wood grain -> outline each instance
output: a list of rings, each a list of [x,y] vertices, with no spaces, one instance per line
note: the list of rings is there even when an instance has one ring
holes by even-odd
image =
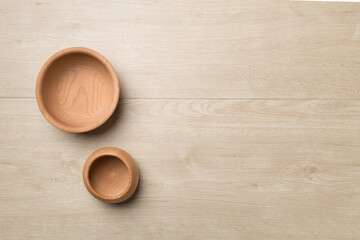
[[[119,98],[119,83],[116,73],[110,63],[100,54],[90,49],[81,47],[74,47],[61,50],[50,57],[46,62],[41,69],[36,82],[36,97],[40,110],[44,116],[51,124],[60,129],[68,132],[77,133],[85,132],[93,130],[101,125],[108,120],[116,108]]]
[[[84,165],[83,170],[83,181],[87,189],[95,198],[108,203],[120,203],[130,198],[136,190],[138,185],[139,177],[138,169],[132,157],[128,153],[121,149],[114,147],[104,147],[97,150],[89,156]]]
[[[2,69],[0,79],[7,79],[0,82],[0,96],[13,97],[34,97],[34,82],[43,63],[54,53],[64,48],[78,46],[88,47],[100,52],[112,63],[118,74],[123,91],[123,97],[130,98],[236,98],[287,99],[360,99],[360,50],[359,46],[360,36],[360,3],[339,3],[295,2],[279,0],[257,2],[252,0],[240,1],[231,0],[220,3],[216,0],[198,1],[189,0],[172,2],[168,1],[79,1],[75,4],[71,1],[36,1],[2,0],[0,4],[1,21],[0,26],[0,65]]]
[[[357,240],[360,235],[360,47],[360,3],[324,3],[316,2],[228,0],[182,1],[149,0],[137,1],[69,1],[1,0],[0,6],[0,239],[190,239]],[[61,49],[75,46],[89,47],[103,54],[113,65],[120,80],[122,99],[112,118],[96,131],[83,134],[69,134],[54,128],[41,115],[35,100],[35,81],[41,67],[50,56]],[[116,146],[124,149],[134,157],[140,172],[140,182],[134,197],[120,205],[108,205],[91,198],[83,185],[81,174],[84,161],[94,150],[105,146]]]
[[[187,100],[182,99],[132,100],[123,100],[108,125],[98,131],[85,134],[69,134],[56,129],[46,122],[37,109],[36,101],[32,99],[2,99],[0,103],[1,161],[0,184],[1,200],[0,231],[6,239],[17,238],[39,239],[52,237],[92,239],[119,236],[129,239],[182,239],[186,238],[209,239],[254,239],[356,239],[360,234],[360,167],[359,163],[360,145],[360,101],[320,100]],[[81,171],[85,159],[96,148],[115,144],[125,149],[133,156],[139,167],[141,179],[135,197],[123,205],[107,206],[90,197],[81,180]]]

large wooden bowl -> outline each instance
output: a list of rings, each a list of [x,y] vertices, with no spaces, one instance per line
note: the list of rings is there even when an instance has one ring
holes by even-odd
[[[36,96],[39,107],[43,115],[51,124],[60,129],[69,132],[77,133],[90,131],[98,127],[108,120],[114,111],[117,105],[119,97],[119,83],[116,73],[110,63],[100,54],[88,48],[75,47],[62,50],[51,57],[43,66],[38,76],[36,87]]]
[[[124,151],[120,149],[112,147],[107,147],[99,149],[90,155],[84,165],[83,172],[83,181],[88,191],[96,198],[102,201],[110,203],[118,203],[127,200],[135,191],[137,187],[139,179],[139,174],[138,169],[134,161],[130,155]]]

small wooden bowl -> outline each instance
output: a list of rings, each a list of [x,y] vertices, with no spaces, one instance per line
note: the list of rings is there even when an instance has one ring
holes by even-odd
[[[85,163],[83,170],[83,181],[88,191],[96,198],[105,202],[112,203],[118,203],[127,200],[135,191],[138,185],[139,177],[138,169],[134,161],[130,155],[124,151],[120,149],[112,147],[107,147],[99,149],[90,155]]]
[[[108,120],[114,111],[118,102],[120,89],[118,79],[116,73],[110,63],[100,54],[88,48],[75,47],[62,50],[50,57],[43,66],[38,76],[36,87],[36,97],[40,110],[44,116],[51,124],[60,129],[69,132],[77,133],[90,131],[98,127]]]

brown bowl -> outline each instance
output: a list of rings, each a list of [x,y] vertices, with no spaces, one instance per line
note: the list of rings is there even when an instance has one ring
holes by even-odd
[[[77,133],[90,131],[98,127],[108,120],[114,111],[118,102],[120,89],[118,79],[116,73],[110,63],[100,54],[88,48],[75,47],[62,50],[49,58],[42,68],[38,76],[36,87],[36,97],[40,110],[44,116],[51,124],[60,129],[69,132]]]
[[[88,191],[96,198],[105,202],[112,203],[118,203],[126,200],[134,193],[137,187],[139,178],[138,168],[130,155],[124,151],[120,149],[112,147],[107,147],[99,149],[90,155],[85,163],[83,170],[83,181]]]

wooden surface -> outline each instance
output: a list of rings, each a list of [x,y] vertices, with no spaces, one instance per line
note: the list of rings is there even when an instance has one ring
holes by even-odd
[[[360,239],[360,3],[333,3],[274,1],[189,1],[26,1],[2,0],[0,4],[0,215],[0,239],[278,239]],[[35,98],[35,84],[38,72],[47,58],[57,51],[70,46],[84,46],[99,51],[112,63],[120,79],[121,99],[113,117],[101,128],[87,134],[72,134],[60,131],[49,124],[40,113]],[[140,172],[139,188],[134,197],[122,204],[110,205],[94,199],[86,190],[82,181],[82,167],[87,157],[95,150],[105,146],[121,147],[134,157]]]

